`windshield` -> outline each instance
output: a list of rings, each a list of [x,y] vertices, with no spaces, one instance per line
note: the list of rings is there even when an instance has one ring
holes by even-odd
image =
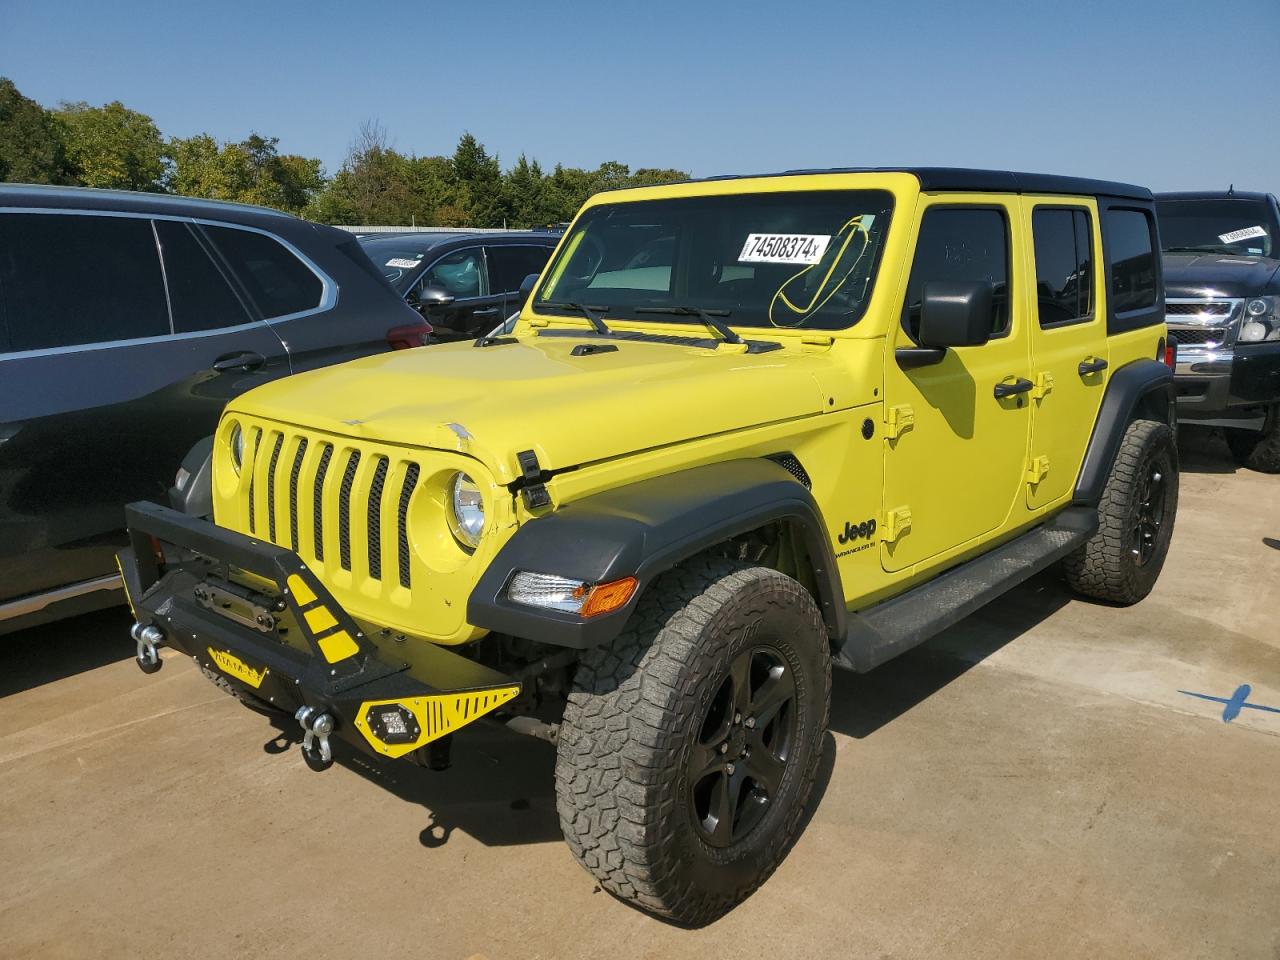
[[[418,269],[436,241],[434,237],[421,238],[397,236],[388,238],[362,239],[363,249],[378,269],[399,293],[404,294],[415,276]]]
[[[1167,251],[1208,252],[1272,256],[1275,249],[1277,225],[1269,205],[1262,200],[1221,198],[1197,200],[1157,200],[1156,207],[1163,249]]]
[[[533,304],[536,310],[582,315],[569,304],[587,304],[610,318],[689,323],[684,313],[653,313],[644,308],[669,308],[713,312],[732,326],[841,330],[857,322],[865,311],[892,208],[892,195],[883,191],[815,191],[748,194],[626,202],[593,207],[582,215],[548,271]]]

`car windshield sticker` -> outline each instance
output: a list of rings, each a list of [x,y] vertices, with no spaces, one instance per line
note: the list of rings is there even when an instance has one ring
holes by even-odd
[[[831,240],[831,235],[752,233],[747,237],[737,262],[750,263],[770,263],[812,265],[820,261]]]
[[[403,269],[411,269],[415,267],[421,262],[421,258],[417,259],[397,258],[392,258],[386,262],[386,266]]]
[[[1249,239],[1260,238],[1264,238],[1268,235],[1266,230],[1261,226],[1252,226],[1220,235],[1219,236],[1220,241],[1226,244],[1234,243]]]

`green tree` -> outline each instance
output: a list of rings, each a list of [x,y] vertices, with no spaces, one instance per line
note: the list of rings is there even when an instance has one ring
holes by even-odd
[[[453,173],[462,192],[462,205],[470,215],[474,227],[502,227],[510,218],[502,173],[497,156],[491,157],[475,137],[468,132],[460,138],[453,156]]]
[[[66,130],[67,155],[78,180],[86,186],[153,191],[162,190],[166,150],[160,132],[150,117],[127,108],[117,100],[101,107],[95,107],[83,102],[63,104],[55,115]]]
[[[209,134],[171,139],[168,149],[170,168],[166,184],[171,191],[184,195],[265,205],[293,213],[301,213],[325,184],[320,160],[277,153],[278,138],[265,138],[254,132],[247,140],[221,144]]]
[[[52,184],[73,183],[74,177],[67,157],[63,129],[40,104],[22,95],[13,82],[0,76],[0,181]]]
[[[370,121],[363,124],[341,168],[325,189],[316,196],[306,210],[307,217],[323,222],[362,225],[375,224],[402,225],[431,223],[432,206],[424,195],[419,176],[415,176],[415,160],[389,147],[385,131],[378,123]]]

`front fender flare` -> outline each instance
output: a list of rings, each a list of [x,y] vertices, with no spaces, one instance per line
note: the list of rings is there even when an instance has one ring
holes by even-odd
[[[657,576],[683,560],[732,537],[774,522],[790,523],[807,551],[817,587],[819,607],[832,638],[844,636],[846,614],[838,570],[826,527],[812,494],[783,467],[769,460],[751,458],[709,464],[629,484],[569,503],[547,516],[525,522],[498,553],[473,590],[468,602],[467,621],[474,626],[550,644],[582,649],[610,641],[623,629],[639,598]],[[588,619],[513,603],[505,596],[511,577],[519,570],[543,572],[599,584],[635,575],[640,585],[630,602],[619,611]]]

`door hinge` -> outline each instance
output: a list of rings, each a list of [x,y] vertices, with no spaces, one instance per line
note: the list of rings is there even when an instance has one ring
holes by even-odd
[[[886,439],[896,439],[903,433],[914,426],[914,415],[913,408],[908,405],[898,405],[887,408]]]
[[[1049,458],[1044,455],[1032,457],[1028,464],[1026,472],[1026,482],[1033,486],[1038,484],[1049,474]]]
[[[884,523],[880,526],[880,537],[883,542],[890,543],[896,542],[911,526],[911,512],[909,506],[901,506],[890,510],[886,512]]]
[[[1039,400],[1043,398],[1052,391],[1054,384],[1054,379],[1051,373],[1047,372],[1041,372],[1036,374],[1033,388],[1031,394],[1032,398]]]

